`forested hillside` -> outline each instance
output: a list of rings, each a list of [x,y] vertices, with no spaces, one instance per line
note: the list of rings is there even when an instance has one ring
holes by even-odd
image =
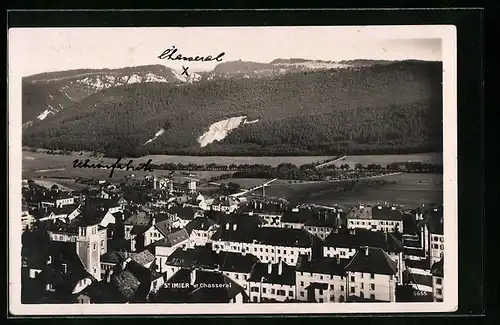
[[[362,153],[441,151],[442,102],[442,70],[440,62],[405,61],[363,67],[306,72],[261,79],[225,79],[199,82],[194,84],[173,85],[162,83],[135,84],[105,89],[24,131],[22,145],[54,149],[101,151],[110,156],[137,156],[147,154],[204,154],[261,155]],[[201,148],[197,140],[211,124],[229,117],[245,115],[251,120],[258,119],[256,123],[243,125],[231,132],[227,138]],[[154,141],[144,145],[160,128],[166,131]]]

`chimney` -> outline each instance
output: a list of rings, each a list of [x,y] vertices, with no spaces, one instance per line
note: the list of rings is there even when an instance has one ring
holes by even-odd
[[[110,269],[108,273],[106,278],[106,282],[109,283],[111,282],[111,280],[113,273],[113,269]]]
[[[233,231],[236,231],[237,227],[237,224],[233,224]]]
[[[272,265],[269,261],[268,266],[268,274],[272,274]]]
[[[278,266],[278,275],[282,275],[283,262],[280,260]]]
[[[365,255],[368,256],[369,252],[369,248],[367,245],[365,248]]]
[[[152,224],[154,227],[155,223],[155,219],[153,216],[152,220]]]
[[[229,230],[230,224],[228,223],[226,223],[226,230]]]
[[[65,263],[62,264],[63,270],[63,274],[67,274],[67,264]]]
[[[190,274],[190,283],[192,287],[195,284],[196,280],[196,269],[192,269],[191,273]]]

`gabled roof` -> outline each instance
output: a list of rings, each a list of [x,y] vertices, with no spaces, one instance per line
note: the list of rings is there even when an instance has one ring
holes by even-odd
[[[171,208],[166,211],[171,214],[177,215],[177,217],[183,220],[191,220],[195,219],[196,209],[189,207],[185,207],[177,206]]]
[[[190,235],[193,230],[202,230],[206,231],[207,230],[214,225],[216,225],[214,221],[208,218],[204,217],[199,217],[201,218],[196,218],[188,223],[185,227],[186,230]]]
[[[397,207],[384,205],[377,205],[373,206],[369,205],[366,206],[362,205],[352,207],[346,214],[347,219],[365,219],[382,220],[399,221],[403,221],[403,215]]]
[[[108,252],[104,254],[100,257],[101,262],[108,263],[117,264],[121,263],[127,259],[128,257],[128,252],[124,251],[109,251],[108,249]]]
[[[176,249],[168,258],[166,264],[168,265],[188,268],[197,267],[205,269],[210,269],[230,272],[243,273],[250,273],[254,264],[258,262],[258,258],[250,254],[243,255],[238,253],[220,251],[222,252],[217,253],[214,251],[208,246],[197,246],[192,249],[188,249],[184,250],[181,248]]]
[[[156,246],[171,247],[176,245],[179,243],[189,239],[189,235],[186,230],[183,228],[181,229],[173,230],[173,232],[169,233],[166,237],[154,243],[152,244]]]
[[[146,226],[150,224],[151,218],[143,211],[136,211],[138,212],[134,213],[129,217],[125,220],[124,224],[129,225],[131,225]]]
[[[155,223],[154,227],[164,236],[166,237],[170,232],[171,234],[171,230],[172,222],[168,219],[166,219]]]
[[[271,227],[255,228],[251,230],[247,229],[243,230],[234,230],[230,226],[228,230],[223,226],[217,230],[217,232],[212,236],[212,240],[217,241],[225,241],[251,243],[254,242],[269,245],[289,247],[312,247],[313,243],[313,236],[303,229],[279,228]]]
[[[380,248],[369,248],[367,247],[357,251],[357,252],[352,258],[351,262],[346,266],[346,270],[350,272],[358,272],[379,274],[388,275],[393,275],[397,273],[397,264],[385,251]]]
[[[349,248],[358,248],[363,246],[378,247],[383,249],[388,252],[394,252],[398,253],[403,251],[403,245],[393,234],[381,231],[374,231],[366,229],[355,229],[351,230],[346,228],[340,228],[336,233],[332,232],[324,239],[324,247]]]
[[[282,272],[283,273],[279,274],[279,264],[256,263],[254,266],[250,276],[249,281],[254,282],[260,282],[276,284],[289,285],[295,285],[296,281],[296,275],[294,267],[290,266],[283,262],[281,262]],[[271,271],[269,274],[269,266],[270,265]]]
[[[155,260],[155,256],[148,250],[144,250],[138,253],[134,253],[130,254],[131,259],[141,265],[145,265],[154,261]]]
[[[322,257],[313,259],[314,260],[309,261],[307,256],[300,256],[297,264],[296,271],[299,272],[307,272],[321,274],[334,275],[345,276],[346,272],[345,268],[350,261],[350,259],[342,259]]]
[[[123,296],[127,301],[133,300],[138,290],[141,283],[133,274],[130,270],[124,270],[116,274],[111,277],[111,282],[115,287],[122,297]]]

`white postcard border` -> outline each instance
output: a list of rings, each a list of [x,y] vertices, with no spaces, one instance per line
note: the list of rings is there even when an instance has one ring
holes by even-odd
[[[456,311],[458,307],[458,214],[457,125],[457,60],[456,27],[452,25],[407,25],[403,26],[330,26],[341,33],[343,29],[356,29],[378,33],[395,39],[428,38],[442,38],[443,86],[443,155],[444,173],[443,177],[445,254],[444,267],[445,279],[443,303],[326,303],[220,304],[37,304],[21,304],[21,217],[22,141],[22,108],[21,75],[15,71],[23,64],[16,54],[23,50],[21,41],[17,35],[16,29],[10,29],[8,34],[9,136],[8,154],[9,158],[9,230],[8,235],[9,249],[8,253],[9,265],[8,279],[9,297],[9,311],[15,316],[29,315],[33,316],[54,315],[152,315],[251,314],[326,314],[349,313],[413,313],[447,312]],[[265,27],[236,27],[240,28],[267,28]],[[319,27],[306,27],[312,30]]]

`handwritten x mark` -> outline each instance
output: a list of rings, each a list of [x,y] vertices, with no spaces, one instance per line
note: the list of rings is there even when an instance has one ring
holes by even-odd
[[[189,76],[188,72],[187,71],[189,67],[186,67],[182,66],[183,70],[182,74],[180,75],[184,75]]]

